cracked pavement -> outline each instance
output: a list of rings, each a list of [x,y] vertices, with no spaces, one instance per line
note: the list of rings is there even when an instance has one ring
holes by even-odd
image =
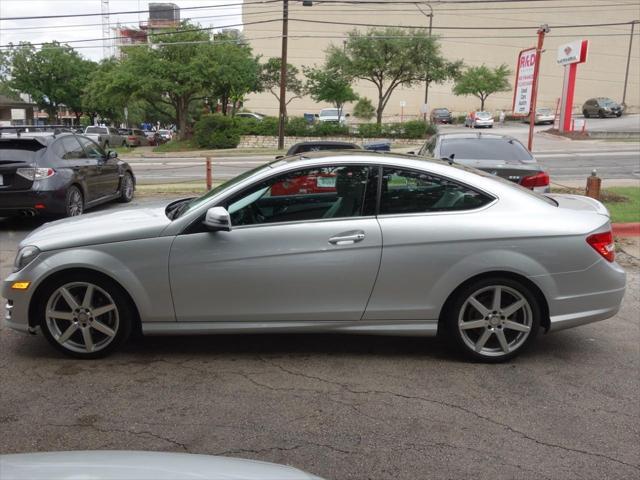
[[[622,253],[621,258],[628,270],[628,291],[621,311],[614,319],[543,336],[529,350],[511,363],[496,365],[468,363],[455,356],[437,339],[332,335],[267,335],[179,337],[152,337],[130,342],[122,352],[99,361],[79,361],[59,356],[42,337],[27,337],[0,327],[0,453],[89,449],[157,450],[233,456],[289,464],[328,479],[576,479],[634,479],[640,476],[640,406],[639,399],[640,335],[640,265]],[[7,274],[16,243],[26,231],[0,231],[0,274]]]

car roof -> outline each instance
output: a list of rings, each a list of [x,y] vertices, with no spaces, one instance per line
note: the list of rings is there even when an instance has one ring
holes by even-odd
[[[517,140],[516,138],[511,136],[498,134],[477,132],[463,133],[447,133],[437,134],[437,137],[444,140],[455,139],[486,139],[501,140],[510,141]]]

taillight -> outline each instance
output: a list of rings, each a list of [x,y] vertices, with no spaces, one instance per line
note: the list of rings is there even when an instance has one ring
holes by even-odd
[[[529,176],[523,177],[520,182],[521,185],[527,188],[542,187],[549,186],[550,180],[549,174],[545,172],[542,172],[537,174]]]
[[[610,262],[613,262],[615,258],[615,247],[612,232],[608,231],[609,232],[598,233],[590,235],[586,240],[589,245],[595,250],[603,257]]]
[[[129,139],[127,140],[133,141],[137,140],[137,137],[133,135],[126,137]]]
[[[16,168],[16,174],[21,176],[31,181],[44,179],[52,176],[56,173],[54,169],[50,168]]]

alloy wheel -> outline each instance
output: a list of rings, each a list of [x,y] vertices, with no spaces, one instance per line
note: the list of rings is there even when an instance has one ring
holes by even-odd
[[[82,195],[78,189],[74,187],[71,190],[68,195],[67,204],[67,210],[68,216],[77,216],[83,214],[83,200]]]
[[[478,290],[471,294],[463,304],[460,310],[457,323],[461,338],[468,348],[480,355],[490,357],[500,357],[513,353],[524,345],[531,332],[533,323],[533,315],[531,307],[525,296],[513,288],[503,285],[492,285]]]
[[[71,282],[63,285],[55,290],[49,297],[46,307],[46,325],[54,340],[64,348],[77,353],[94,353],[105,349],[116,337],[120,323],[118,309],[111,296],[105,290],[94,284],[87,282]]]
[[[122,191],[122,199],[128,202],[133,198],[134,190],[133,180],[130,174],[126,173],[123,178]]]

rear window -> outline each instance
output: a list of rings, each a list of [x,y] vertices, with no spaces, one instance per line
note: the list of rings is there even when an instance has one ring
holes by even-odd
[[[487,119],[492,117],[490,113],[488,112],[480,111],[482,112],[477,112],[476,117],[483,119]]]
[[[320,116],[338,116],[338,109],[327,109],[322,111],[321,110]]]
[[[441,109],[435,109],[434,112],[438,114],[447,114],[449,113],[448,109],[443,108]]]
[[[84,133],[93,134],[101,134],[108,133],[108,129],[103,127],[87,127],[86,132]]]
[[[7,139],[5,140],[0,140],[0,164],[12,163],[13,162],[32,162],[35,156],[35,153],[46,149],[46,147],[36,140],[30,140],[26,139],[22,140],[16,139]]]
[[[519,142],[513,139],[509,140],[503,139],[479,138],[462,138],[458,139],[443,139],[441,146],[440,156],[449,158],[453,153],[455,159],[460,160],[517,160],[527,162],[532,162],[533,158],[526,148]]]

